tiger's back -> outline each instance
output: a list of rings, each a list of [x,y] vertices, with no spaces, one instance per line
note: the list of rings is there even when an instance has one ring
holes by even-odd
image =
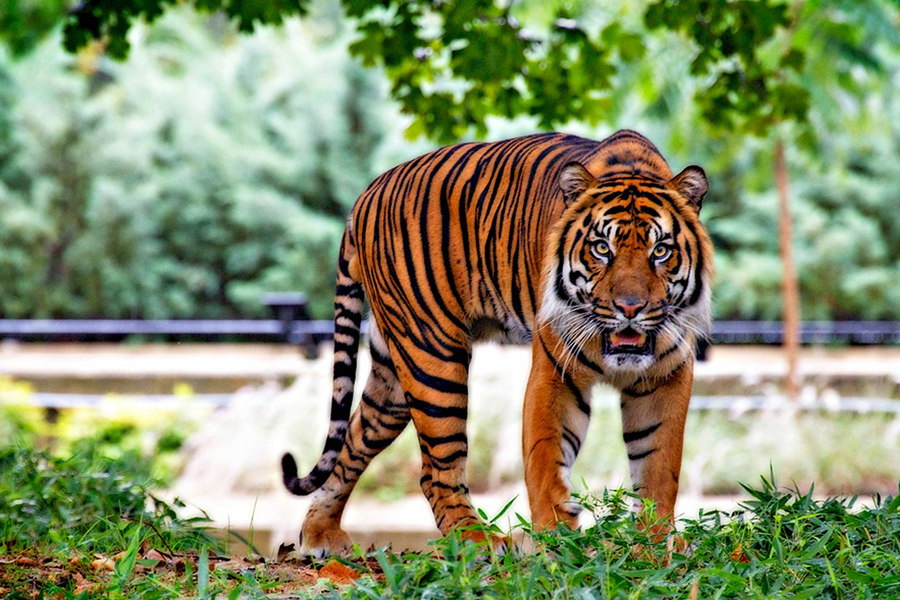
[[[560,133],[540,134],[492,143],[471,143],[442,148],[385,172],[362,195],[351,215],[353,237],[369,302],[400,303],[423,309],[417,315],[423,324],[447,319],[461,326],[468,326],[476,338],[483,332],[505,334],[512,341],[530,341],[539,299],[539,287],[548,235],[565,209],[557,181],[562,168],[572,161],[584,164],[590,170],[615,167],[620,171],[635,169],[671,179],[671,173],[655,147],[640,135],[626,131],[600,142]]]
[[[413,420],[422,450],[422,486],[442,533],[478,521],[465,483],[467,384],[472,341],[493,334],[533,344],[533,362],[525,402],[523,447],[531,510],[538,528],[562,521],[574,526],[576,510],[568,499],[567,472],[582,446],[590,413],[589,388],[599,379],[622,389],[622,417],[634,485],[670,515],[674,506],[686,408],[689,399],[694,342],[708,324],[712,249],[697,216],[707,182],[700,168],[690,167],[675,177],[655,146],[637,133],[625,130],[599,142],[562,134],[542,134],[491,143],[472,143],[442,148],[389,170],[370,185],[353,208],[342,245],[336,297],[335,378],[331,427],[323,456],[310,476],[298,479],[292,458],[285,456],[285,484],[297,494],[323,487],[303,526],[306,546],[319,554],[344,548],[349,543],[339,524],[345,501],[367,463]],[[371,304],[370,339],[373,367],[356,412],[349,418],[363,289]]]

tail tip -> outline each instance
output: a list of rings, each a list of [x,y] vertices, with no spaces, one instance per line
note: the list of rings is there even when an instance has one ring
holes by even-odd
[[[298,478],[298,473],[296,461],[290,453],[285,453],[282,458],[281,462],[284,485],[292,492],[293,484]]]

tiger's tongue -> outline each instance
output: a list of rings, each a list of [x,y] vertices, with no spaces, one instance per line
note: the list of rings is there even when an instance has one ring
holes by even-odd
[[[646,335],[633,330],[628,329],[624,331],[610,334],[610,342],[613,347],[628,346],[643,346],[646,341]]]

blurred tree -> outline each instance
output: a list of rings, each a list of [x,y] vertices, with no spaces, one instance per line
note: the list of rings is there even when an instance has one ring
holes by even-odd
[[[8,182],[12,176],[13,164],[16,151],[16,142],[14,138],[15,123],[13,118],[16,96],[15,84],[4,60],[0,62],[0,181]]]
[[[65,16],[68,9],[72,4],[71,0],[0,0],[0,35],[15,54],[23,54],[33,49],[44,36],[56,27]]]
[[[409,129],[413,136],[425,133],[442,142],[456,141],[473,126],[480,136],[487,132],[486,118],[491,115],[510,117],[526,113],[537,117],[541,127],[550,128],[571,120],[599,123],[609,110],[608,92],[612,90],[617,61],[634,61],[643,55],[643,45],[640,36],[613,23],[593,35],[573,18],[565,5],[560,5],[544,35],[523,28],[513,13],[512,2],[500,5],[490,0],[450,2],[387,0],[375,3],[355,0],[341,0],[344,12],[355,21],[358,38],[349,48],[368,66],[381,65],[391,82],[391,94],[405,112],[416,117]],[[153,22],[177,3],[172,0],[84,0],[64,16],[64,45],[73,52],[101,40],[110,56],[123,59],[129,52],[128,32],[136,21]],[[260,25],[280,23],[288,16],[308,14],[313,0],[244,1],[194,0],[196,9],[224,14],[242,31],[249,31]],[[0,26],[0,35],[12,36],[16,32]]]
[[[0,276],[7,284],[0,288],[0,312],[6,316],[127,317],[232,317],[264,314],[258,299],[265,290],[305,289],[313,300],[313,313],[321,318],[330,314],[335,252],[345,214],[363,187],[392,159],[383,152],[384,131],[395,119],[374,76],[349,59],[343,34],[317,44],[300,23],[223,45],[216,23],[182,10],[167,16],[138,40],[127,63],[110,62],[101,54],[75,61],[59,52],[57,44],[44,44],[9,68],[12,77],[0,80],[17,90],[0,96],[12,109],[1,113],[15,133],[7,144],[10,161],[23,174],[18,184],[0,177]],[[285,56],[299,57],[299,64],[284,62]]]
[[[550,128],[572,120],[593,123],[608,119],[617,68],[644,57],[646,34],[628,30],[616,20],[600,28],[586,26],[577,16],[586,10],[585,2],[498,3],[493,0],[468,0],[456,2],[384,0],[376,3],[353,0],[339,0],[344,12],[355,24],[358,36],[350,48],[367,66],[382,65],[391,83],[392,97],[415,119],[410,128],[413,134],[426,133],[442,142],[456,141],[474,127],[478,135],[485,135],[488,115],[511,117],[524,114],[536,116],[540,128]],[[661,28],[686,33],[696,44],[689,71],[696,79],[709,82],[694,98],[705,120],[724,129],[735,128],[765,136],[774,124],[806,121],[811,94],[802,81],[808,44],[824,43],[808,32],[821,30],[838,47],[842,60],[872,68],[871,53],[860,43],[878,36],[859,33],[859,25],[873,26],[879,35],[897,28],[896,18],[888,14],[889,0],[813,0],[789,5],[786,0],[654,0],[646,4],[645,21],[650,30]],[[136,21],[153,22],[177,3],[173,0],[85,0],[65,14],[64,45],[72,52],[101,39],[109,56],[122,59],[129,51],[128,31]],[[225,15],[242,31],[250,31],[261,25],[284,22],[285,17],[308,14],[313,0],[242,1],[192,0],[196,8]],[[526,29],[517,18],[517,12],[551,22]],[[13,40],[22,27],[3,23],[0,35]],[[65,5],[57,0],[40,13],[49,14]]]

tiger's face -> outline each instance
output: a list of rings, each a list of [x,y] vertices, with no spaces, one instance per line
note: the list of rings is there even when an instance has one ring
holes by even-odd
[[[708,186],[704,172],[697,167],[690,167],[669,182],[633,176],[596,180],[579,164],[569,164],[563,171],[559,182],[568,205],[552,236],[550,257],[539,322],[552,324],[566,343],[580,348],[593,343],[593,354],[599,354],[605,371],[645,372],[668,357],[682,357],[693,351],[696,337],[708,331],[710,315],[711,244],[698,218],[700,204]]]

